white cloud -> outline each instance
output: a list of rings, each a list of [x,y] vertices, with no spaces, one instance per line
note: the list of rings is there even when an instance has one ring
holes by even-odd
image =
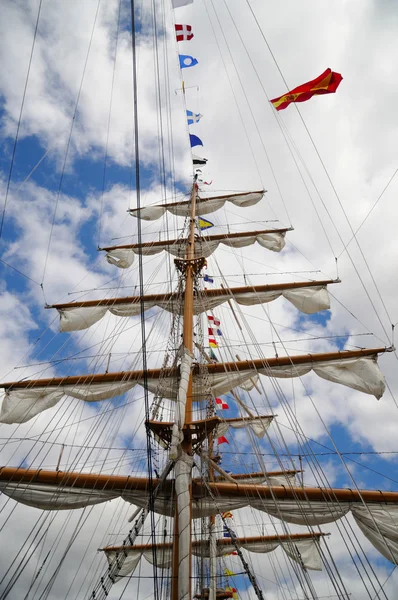
[[[81,157],[101,167],[106,144],[118,2],[101,3],[75,121],[65,179],[57,209],[48,258],[47,251],[56,200],[56,190],[97,4],[86,0],[77,9],[73,3],[43,5],[21,125],[18,160],[6,214],[6,238],[3,259],[41,284],[45,267],[44,290],[47,302],[137,293],[137,268],[118,274],[101,256],[94,256],[98,239],[94,229],[102,212],[100,244],[118,243],[111,238],[133,239],[137,223],[124,211],[137,200],[124,184],[107,184],[102,196],[102,170],[83,197],[75,183],[81,174]],[[187,108],[205,114],[193,131],[206,143],[202,153],[210,159],[204,178],[214,180],[211,190],[268,188],[267,200],[249,210],[227,208],[210,217],[222,231],[228,220],[233,230],[268,226],[249,223],[275,219],[294,224],[285,251],[277,256],[255,246],[234,252],[222,247],[209,261],[208,273],[225,277],[232,284],[254,283],[311,278],[314,274],[259,275],[263,273],[318,270],[335,277],[335,259],[353,236],[294,108],[280,115],[322,195],[323,205],[305,171],[304,176],[334,251],[330,250],[323,230],[223,3],[214,3],[234,59],[230,59],[210,2],[197,2],[175,14],[178,21],[194,23],[195,37],[183,50],[199,58],[199,67],[185,70]],[[345,76],[337,94],[311,100],[299,107],[329,171],[354,230],[360,225],[395,169],[396,105],[394,48],[397,22],[387,3],[357,2],[328,5],[327,10],[313,0],[304,6],[290,0],[282,6],[251,2],[287,82],[292,87],[321,73],[328,65]],[[397,319],[395,278],[397,213],[394,181],[358,234],[367,265],[353,240],[349,248],[355,267],[345,251],[338,262],[341,284],[333,287],[332,314],[326,323],[299,319],[297,311],[282,299],[267,306],[237,311],[247,333],[242,337],[226,305],[218,310],[225,338],[241,356],[258,356],[261,350],[250,336],[253,331],[266,357],[282,351],[279,335],[291,354],[335,350],[339,341],[330,337],[372,332],[375,336],[349,337],[348,345],[383,345]],[[137,322],[107,317],[89,331],[71,336],[57,335],[53,311],[42,311],[43,295],[39,286],[5,270],[0,318],[2,372],[9,381],[46,370],[46,374],[93,369],[124,369],[139,366],[140,334]],[[56,466],[61,443],[67,445],[60,465],[95,469],[100,461],[123,472],[146,468],[133,452],[127,463],[122,451],[104,451],[105,446],[122,447],[137,427],[132,446],[143,447],[143,398],[141,389],[128,398],[132,403],[112,411],[113,403],[98,408],[68,400],[26,425],[1,428],[1,436],[26,440],[2,449],[2,463]],[[292,449],[297,447],[297,436],[286,428],[302,427],[301,435],[331,446],[324,425],[345,432],[338,442],[340,451],[358,443],[363,450],[395,450],[397,408],[389,393],[380,401],[307,374],[301,381],[277,383],[286,400],[282,402],[271,382],[263,382],[267,397],[253,397],[258,410],[278,412],[283,437]],[[2,7],[0,50],[5,67],[0,74],[1,132],[8,153],[15,134],[37,12],[37,3],[7,2]],[[159,130],[152,39],[149,35],[139,49],[140,142],[145,171],[142,199],[146,205],[171,196],[159,183]],[[131,164],[133,125],[130,43],[126,27],[119,36],[108,147],[108,175],[110,183]],[[173,163],[177,179],[188,183],[190,171],[181,98],[172,35],[167,45],[159,43],[163,138],[167,170]],[[126,531],[126,509],[113,504],[93,509],[87,525],[66,559],[64,575],[58,578],[50,597],[62,599],[80,564],[73,592],[78,590],[106,531]],[[285,88],[246,7],[236,1],[228,4],[269,97],[278,96]],[[359,599],[365,598],[364,588],[333,525],[330,544],[349,592]],[[40,513],[18,505],[10,520],[9,559],[23,546],[27,530]],[[67,516],[57,515],[46,543],[35,554],[10,597],[19,598],[32,580],[34,565],[40,565]],[[147,294],[162,290],[168,277],[168,258],[145,259]],[[35,164],[24,162],[23,142],[36,141],[49,155],[37,174],[17,192],[17,185]],[[149,318],[155,351],[164,350],[170,324],[168,314]],[[143,226],[145,241],[158,239],[160,229],[168,227],[170,234],[183,225],[178,219],[170,218]],[[329,483],[349,482],[345,471],[335,460],[321,463]],[[14,370],[14,366],[67,356],[84,350],[87,359]],[[379,358],[392,390],[396,391],[396,358],[393,354]],[[233,87],[232,93],[205,8],[209,10]],[[332,593],[324,575],[314,577],[318,596]],[[287,218],[260,139],[266,149],[289,212]],[[276,579],[271,565],[262,561],[255,569],[269,579]],[[250,104],[254,121],[234,70],[236,64]],[[47,578],[60,558],[61,545],[52,556]],[[358,482],[370,480],[358,465],[353,472]],[[274,425],[269,432],[282,452],[282,440]],[[381,582],[387,577],[388,566],[375,565]],[[394,575],[386,585],[386,597],[394,597]],[[145,580],[140,592],[142,599],[150,592],[151,580]],[[393,465],[384,460],[379,468],[393,476]],[[70,535],[82,511],[78,511],[66,528]],[[360,537],[372,562],[378,554]],[[237,436],[235,446],[237,469],[242,439]],[[294,395],[295,417],[288,418],[286,401],[292,407]],[[156,365],[161,361],[160,352],[149,359]],[[306,483],[317,483],[308,470]],[[118,336],[105,341],[115,327]],[[173,123],[173,146],[168,145]],[[269,598],[279,597],[273,588]]]

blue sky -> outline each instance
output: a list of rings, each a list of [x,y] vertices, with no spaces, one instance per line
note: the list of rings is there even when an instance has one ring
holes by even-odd
[[[137,233],[137,224],[125,211],[136,204],[131,160],[133,135],[130,49],[125,2],[116,64],[104,191],[103,186],[105,145],[113,74],[117,2],[101,5],[83,85],[48,256],[47,247],[70,125],[96,5],[90,0],[83,2],[79,19],[69,5],[55,8],[44,2],[14,163],[1,247],[1,258],[30,279],[1,263],[3,307],[0,317],[2,374],[8,379],[27,377],[43,369],[29,364],[69,356],[95,345],[113,356],[111,366],[118,368],[123,352],[140,352],[139,326],[121,325],[119,344],[106,344],[109,328],[118,326],[114,317],[83,335],[60,335],[44,302],[68,301],[83,298],[130,294],[126,286],[138,283],[136,267],[125,273],[116,272],[97,251],[99,220],[102,245]],[[253,333],[264,345],[279,335],[285,340],[315,338],[289,345],[296,353],[334,350],[349,346],[389,344],[386,333],[398,318],[394,272],[396,261],[396,193],[394,180],[357,237],[368,263],[354,244],[350,247],[353,265],[336,234],[336,226],[346,243],[352,236],[298,114],[291,108],[277,122],[223,4],[217,7],[227,37],[213,36],[211,24],[218,30],[214,9],[197,0],[194,5],[178,11],[177,21],[193,23],[196,37],[178,50],[198,58],[199,66],[185,70],[187,108],[205,115],[191,130],[204,141],[203,154],[210,159],[203,178],[214,183],[202,192],[217,194],[222,190],[269,189],[266,200],[246,212],[228,206],[209,218],[216,223],[211,233],[223,232],[228,221],[235,230],[266,227],[268,221],[287,224],[285,205],[296,230],[288,233],[286,249],[278,255],[255,246],[232,253],[221,248],[209,262],[209,273],[219,277],[230,272],[236,285],[243,284],[243,272],[252,272],[251,283],[281,282],[292,272],[320,269],[319,277],[335,276],[335,256],[340,254],[339,271],[343,283],[333,287],[332,310],[305,317],[281,299],[262,310],[252,307],[244,312],[247,338]],[[329,66],[345,76],[337,95],[314,99],[300,108],[308,125],[354,229],[360,226],[394,171],[397,131],[394,47],[397,32],[395,20],[387,18],[389,7],[367,2],[350,7],[341,2],[322,11],[315,0],[300,8],[291,0],[284,9],[252,2],[280,67],[291,87],[315,76]],[[144,205],[172,197],[171,165],[177,192],[188,191],[192,176],[184,104],[176,90],[181,86],[176,51],[170,36],[167,48],[159,41],[162,112],[156,104],[153,39],[148,35],[139,50],[140,116],[143,198]],[[335,486],[351,486],[348,477],[334,452],[325,430],[310,404],[310,393],[340,452],[396,452],[396,405],[388,390],[381,401],[305,375],[306,390],[294,383],[298,417],[313,451]],[[4,197],[38,3],[32,0],[27,11],[20,3],[4,3],[2,50],[7,68],[0,78],[0,170]],[[282,93],[285,86],[247,10],[240,14],[238,2],[231,2],[230,11],[240,23],[249,54],[270,98]],[[359,485],[377,489],[398,489],[395,454],[347,455],[347,463]],[[167,266],[164,256],[145,260],[146,280],[161,290]],[[58,374],[106,368],[106,357],[98,365],[89,359],[60,362],[52,371]],[[149,320],[156,351],[163,350],[170,321],[154,314]],[[157,240],[160,229],[183,227],[180,219],[144,224],[145,240]],[[162,190],[159,163],[159,115],[163,120],[167,190]],[[219,310],[227,341],[242,344],[226,306]],[[379,361],[393,392],[397,389],[395,355],[388,355]],[[128,423],[137,418],[131,406],[114,442],[123,448],[130,435]],[[301,174],[296,170],[278,125],[292,136]],[[86,417],[104,409],[100,404],[80,409]],[[293,403],[291,383],[281,382],[285,396]],[[269,386],[270,402],[279,411],[283,410]],[[49,152],[25,184],[21,184],[45,153]],[[229,465],[234,443],[225,452],[224,464]],[[297,455],[297,443],[287,434],[291,451]],[[74,421],[79,408],[71,404],[70,422]],[[40,422],[33,423],[31,432],[40,436]],[[64,438],[82,440],[73,429]],[[382,88],[385,101],[381,112],[378,92]],[[42,418],[46,428],[56,411]],[[358,277],[358,272],[373,303],[372,307]],[[238,414],[232,400],[228,417]],[[39,287],[45,270],[44,295]],[[268,318],[279,324],[272,332]],[[273,355],[271,346],[264,346],[266,355]],[[311,192],[311,200],[303,185],[303,178]],[[363,82],[364,63],[369,83]],[[168,15],[165,28],[170,31],[171,21]],[[271,171],[262,145],[271,159]],[[353,337],[357,334],[372,333],[369,337]],[[143,462],[132,461],[139,471]],[[288,280],[307,277],[292,274]],[[142,26],[150,27],[147,14]],[[245,99],[237,72],[247,94]],[[298,51],[292,53],[285,40]],[[16,363],[27,368],[14,370]]]

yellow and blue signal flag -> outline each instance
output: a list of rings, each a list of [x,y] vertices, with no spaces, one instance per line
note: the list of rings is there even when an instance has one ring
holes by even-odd
[[[208,220],[199,217],[198,226],[199,224],[199,229],[202,231],[210,228],[214,226],[214,223],[213,223]]]

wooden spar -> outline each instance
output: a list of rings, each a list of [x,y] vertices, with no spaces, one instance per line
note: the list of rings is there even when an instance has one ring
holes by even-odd
[[[331,488],[276,486],[265,486],[249,484],[233,484],[221,482],[207,482],[207,487],[213,494],[222,497],[246,497],[249,503],[251,498],[276,499],[285,500],[310,501],[330,501],[345,502],[394,503],[398,503],[398,491],[388,492],[377,490],[359,490]],[[194,482],[193,489],[195,499],[202,489],[202,484]]]
[[[0,387],[5,389],[14,388],[24,388],[45,387],[52,386],[57,387],[61,385],[76,385],[102,383],[125,382],[132,380],[144,379],[144,373],[141,369],[140,371],[130,371],[99,374],[86,374],[74,376],[47,378],[36,380],[25,380],[17,382],[12,382],[0,383]],[[148,369],[146,373],[148,378],[160,378],[163,369]],[[166,376],[177,376],[177,369],[171,369],[162,374]]]
[[[262,536],[254,536],[238,538],[234,538],[234,540],[238,545],[243,544],[249,544],[259,542],[274,542],[295,541],[319,538],[330,535],[330,534],[322,532],[315,532],[313,533],[298,533]],[[113,552],[121,550],[132,550],[138,552],[145,552],[154,546],[150,544],[138,544],[140,545],[127,546],[111,546],[100,549],[105,552]],[[157,550],[171,549],[173,543],[169,543],[159,543],[154,545]],[[217,546],[226,546],[231,545],[231,539],[221,538],[217,540]],[[200,547],[204,543],[200,540],[196,540],[192,542],[194,547]]]
[[[284,471],[257,472],[250,473],[230,474],[231,478],[239,482],[239,480],[253,478],[253,479],[260,478],[264,478],[290,475],[294,475],[303,471],[301,470],[286,470]],[[216,477],[214,481],[220,481],[224,479],[223,477]]]
[[[48,471],[41,469],[27,469],[8,467],[0,467],[0,481],[6,482],[19,483],[45,484],[69,488],[79,488],[103,490],[128,490],[147,491],[149,487],[149,482],[147,478],[139,477],[85,473],[62,471]],[[164,489],[171,488],[173,483],[170,479],[170,484],[165,482]],[[159,484],[159,480],[154,480],[154,487]]]
[[[214,363],[207,366],[209,374],[218,373],[223,373],[226,371],[243,371],[251,367],[256,370],[280,366],[289,366],[310,363],[314,363],[326,361],[341,360],[345,358],[358,358],[368,356],[373,356],[392,351],[392,348],[385,348],[380,348],[356,350],[346,350],[335,352],[314,354],[310,354],[294,356],[287,356],[258,359],[225,363]],[[198,372],[199,368],[195,365],[193,370],[194,374]]]
[[[248,194],[262,194],[266,193],[266,190],[257,190],[253,191],[243,192],[232,194],[226,194],[218,196],[214,196],[207,198],[201,198],[200,200],[201,204],[210,201],[227,198],[244,196]],[[175,206],[188,205],[192,198],[192,194],[190,201],[179,201],[171,203],[156,205],[151,206],[160,206],[168,208]],[[126,212],[133,213],[138,212],[143,209],[130,209]],[[195,198],[195,205],[196,203],[196,196]]]
[[[193,327],[194,305],[194,268],[193,263],[195,256],[195,229],[196,199],[197,187],[195,178],[192,188],[191,199],[189,233],[186,254],[185,287],[184,294],[183,329],[183,342],[184,352],[193,353]],[[180,566],[181,561],[179,537],[179,515],[178,510],[174,510],[174,535],[171,588],[171,596],[172,600],[179,600],[179,579],[181,579]],[[192,478],[190,473],[189,494],[189,498],[190,515],[188,531],[189,539],[189,552],[188,573],[184,573],[183,576],[188,578],[188,598],[192,597]],[[183,427],[185,428],[192,422],[193,402],[193,377],[191,372],[189,378],[186,400],[185,411],[185,418]],[[192,455],[192,438],[189,436],[184,438],[182,445],[183,453],[190,456]],[[176,497],[176,504],[178,500]]]
[[[340,280],[321,280],[319,281],[307,281],[271,284],[255,286],[244,286],[233,288],[218,288],[201,291],[201,296],[214,297],[223,296],[228,294],[232,300],[234,294],[254,293],[259,293],[295,289],[307,287],[311,287],[324,286],[340,282]],[[48,305],[44,308],[48,309],[53,308],[59,309],[88,307],[111,306],[116,306],[120,304],[138,304],[141,300],[141,296],[129,296],[129,297],[92,300],[77,302]],[[178,293],[172,293],[168,294],[161,294],[143,295],[144,302],[169,301],[179,298]]]
[[[0,481],[41,483],[59,486],[72,487],[83,487],[89,489],[124,490],[140,490],[145,491],[148,487],[148,482],[147,478],[143,478],[130,476],[108,475],[62,471],[48,471],[41,469],[26,469],[15,467],[0,467]],[[275,476],[287,474],[293,474],[300,471],[291,470],[281,471],[264,472],[231,475],[235,479],[254,477]],[[173,483],[170,479],[170,488],[173,488]],[[169,484],[165,482],[163,487],[166,486],[165,490]]]
[[[227,423],[246,422],[249,424],[253,422],[254,421],[263,419],[267,418],[270,419],[274,419],[276,415],[258,415],[256,416],[242,417],[226,418],[219,421],[222,423]]]
[[[358,490],[339,488],[275,486],[266,486],[251,484],[232,484],[221,482],[207,482],[205,486],[200,480],[193,480],[193,498],[198,499],[208,496],[208,487],[216,495],[223,497],[246,497],[249,503],[250,498],[279,499],[289,499],[307,501],[363,502],[385,504],[398,504],[398,491],[366,490]],[[22,482],[34,484],[38,483],[64,487],[121,491],[127,490],[147,491],[149,483],[147,478],[129,476],[103,475],[88,473],[53,471],[46,471],[42,469],[25,469],[17,467],[0,467],[0,481],[16,483]],[[163,482],[160,490],[166,493],[174,489],[174,481],[170,479]],[[160,484],[160,479],[153,479],[153,486],[155,487]]]
[[[243,417],[223,418],[216,416],[206,419],[196,420],[194,424],[201,423],[206,426],[206,423],[210,423],[214,420],[219,423],[233,423],[245,421],[249,424],[256,420],[267,419],[273,419],[278,415],[259,415],[251,417]],[[160,425],[165,428],[172,427],[174,422],[170,421],[147,421],[148,425]]]
[[[292,230],[294,228],[281,228],[277,229],[256,230],[243,232],[237,232],[225,234],[218,234],[205,236],[201,236],[197,241],[205,242],[217,241],[221,241],[225,239],[238,239],[244,237],[255,236],[274,233],[285,233]],[[187,240],[181,238],[161,241],[147,242],[140,244],[128,244],[117,246],[110,246],[97,248],[100,251],[110,251],[118,249],[126,249],[155,248],[161,246],[183,245]]]
[[[251,368],[254,370],[270,368],[281,366],[291,366],[308,363],[315,363],[320,362],[372,356],[392,351],[392,348],[375,348],[356,350],[345,350],[336,352],[276,357],[224,363],[213,363],[205,366],[209,374],[239,371],[243,371]],[[57,377],[37,380],[28,380],[0,383],[0,388],[30,388],[45,386],[74,385],[76,384],[126,381],[143,378],[143,371],[126,371],[103,374],[86,374],[78,376]],[[161,369],[148,369],[147,378],[157,378],[161,376],[176,376],[178,373],[177,369],[171,368],[165,372]],[[199,374],[199,365],[194,365],[193,374]]]

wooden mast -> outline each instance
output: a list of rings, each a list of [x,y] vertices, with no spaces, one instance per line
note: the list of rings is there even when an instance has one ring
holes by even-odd
[[[195,247],[195,222],[197,185],[195,176],[191,194],[191,204],[189,230],[188,242],[185,263],[185,283],[184,302],[183,325],[183,343],[184,351],[193,352],[193,327],[194,305],[194,269]],[[178,591],[179,555],[179,548],[178,511],[174,510],[174,534],[171,596],[172,600],[179,600]],[[189,381],[186,402],[184,429],[192,422],[192,392],[193,384],[191,371]],[[189,490],[190,500],[190,517],[189,532],[190,540],[192,540],[192,479],[190,478]],[[189,435],[182,444],[183,451],[188,455],[192,455],[192,442]],[[190,543],[190,555],[188,576],[189,580],[189,598],[193,597],[192,596],[191,584],[192,580],[192,567],[191,562],[192,548]]]

